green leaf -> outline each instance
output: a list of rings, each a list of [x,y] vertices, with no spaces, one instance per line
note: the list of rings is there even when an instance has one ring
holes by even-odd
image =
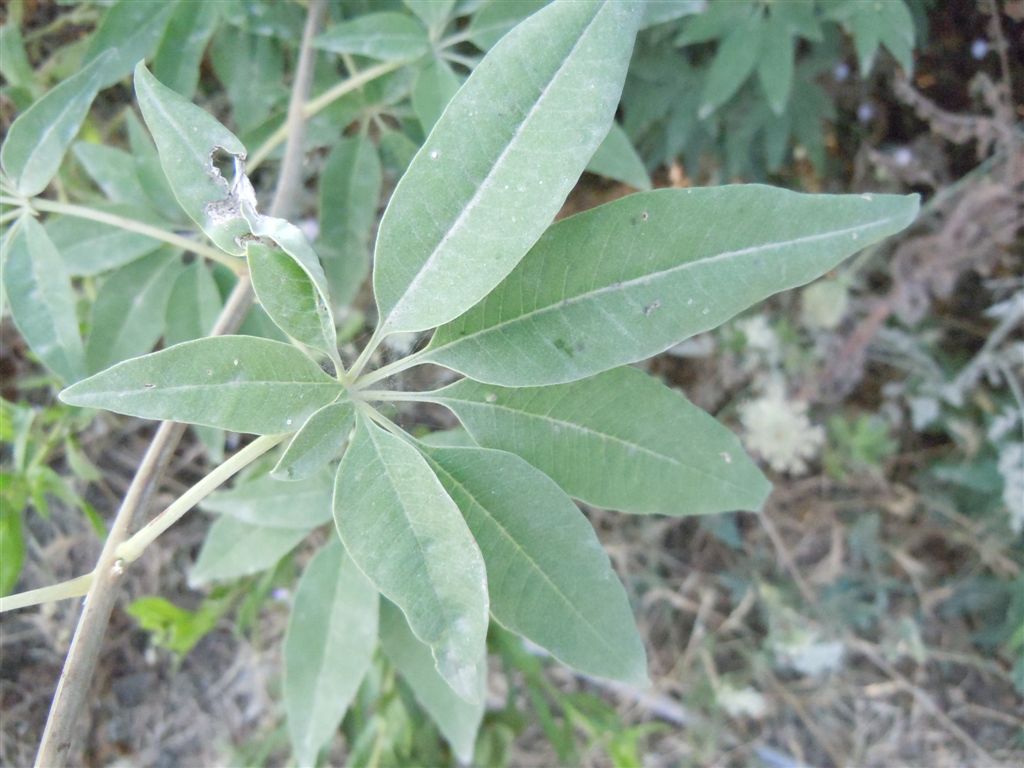
[[[774,114],[781,115],[785,110],[793,83],[795,48],[795,41],[789,28],[782,18],[772,15],[764,25],[764,29],[760,59],[757,65],[760,82]]]
[[[336,353],[337,343],[333,320],[326,305],[318,293],[311,279],[298,262],[282,250],[256,242],[248,242],[247,247],[247,258],[254,291],[262,307],[279,328],[292,338],[314,349],[330,355]]]
[[[170,295],[179,274],[183,268],[179,253],[170,248],[162,248],[155,253],[118,269],[105,280],[92,307],[91,328],[85,347],[87,368],[90,373],[95,373],[115,363],[150,351],[163,334],[164,326]]]
[[[27,91],[31,93],[35,87],[35,79],[32,67],[28,60],[22,36],[17,22],[9,16],[7,22],[0,27],[0,72],[10,86]]]
[[[129,110],[124,113],[131,153],[134,158],[135,168],[145,193],[144,199],[138,202],[143,205],[147,202],[165,219],[176,222],[185,220],[184,213],[173,193],[161,166],[160,159],[152,140],[135,113]]]
[[[214,2],[198,3],[178,0],[161,38],[153,60],[153,72],[156,78],[178,93],[192,99],[198,83],[200,66],[207,45],[220,20],[219,4]]]
[[[862,77],[866,77],[871,72],[879,44],[884,44],[909,75],[913,69],[913,56],[914,30],[913,17],[903,0],[890,0],[886,2],[849,2],[833,4],[827,10],[827,17],[842,22],[852,36]]]
[[[317,752],[338,728],[371,663],[378,638],[378,594],[345,553],[339,541],[335,538],[316,554],[307,566],[297,586],[283,647],[283,698],[293,748],[298,765],[315,765]]]
[[[284,84],[284,58],[278,41],[266,35],[250,34],[230,26],[223,26],[211,45],[210,59],[217,78],[222,83],[230,101],[232,118],[237,129],[243,133],[252,129],[264,122],[276,107],[288,98],[288,90]]]
[[[472,759],[477,735],[485,707],[486,657],[476,659],[479,688],[471,703],[456,695],[436,669],[429,647],[421,642],[412,632],[405,617],[397,607],[388,601],[380,601],[380,641],[385,653],[411,689],[416,699],[436,724],[461,764],[469,764]]]
[[[595,506],[639,514],[694,515],[726,511],[759,509],[771,487],[743,450],[736,436],[679,394],[638,369],[619,368],[579,382],[548,387],[509,389],[462,380],[436,392],[436,400],[453,411],[480,446],[516,453],[556,481],[569,495]]]
[[[294,437],[272,471],[273,477],[288,481],[305,480],[320,470],[336,457],[347,440],[352,427],[354,411],[350,400],[327,405],[311,415]]]
[[[21,231],[6,250],[6,262],[4,266],[4,287],[13,320],[25,341],[40,361],[66,382],[73,382],[85,375],[84,351],[76,317],[74,293],[62,259],[43,227],[32,216],[22,219]]]
[[[155,251],[162,243],[152,238],[103,223],[69,216],[56,216],[48,219],[45,225],[46,231],[61,255],[69,275],[90,277],[125,265]],[[147,220],[143,212],[119,206],[96,205],[96,210]]]
[[[127,606],[126,612],[134,618],[142,629],[150,633],[154,644],[168,649],[182,657],[188,654],[203,637],[214,629],[223,611],[219,605],[205,600],[196,612],[187,611],[161,597],[144,597],[135,600]]]
[[[488,620],[485,564],[460,512],[418,451],[406,442],[361,417],[357,419],[355,432],[337,472],[334,500],[335,524],[347,551],[380,592],[403,610],[415,634],[430,647],[440,673],[459,696],[472,701],[480,692],[477,661],[484,653]]]
[[[107,87],[128,76],[140,61],[150,56],[159,42],[176,3],[163,3],[156,5],[135,0],[120,0],[108,9],[92,37],[84,61],[87,65],[109,51],[113,54],[105,58],[100,75],[101,87]],[[196,14],[196,6],[192,5],[192,12]]]
[[[382,173],[380,160],[375,146],[364,134],[354,137],[341,139],[331,152],[320,178],[320,229],[317,247],[323,258],[323,265],[327,278],[334,307],[345,307],[354,298],[369,272],[369,237],[375,221],[382,185]]]
[[[13,591],[20,575],[24,558],[25,546],[22,531],[22,508],[8,507],[5,503],[0,510],[0,596],[6,596]],[[3,473],[0,477],[0,485],[13,481],[13,476]],[[0,489],[0,498],[8,499],[4,489]]]
[[[310,529],[301,529],[257,526],[242,522],[232,517],[222,516],[212,523],[197,559],[189,574],[189,584],[194,588],[215,581],[228,581],[255,574],[273,567],[308,535]]]
[[[451,17],[455,6],[455,0],[403,0],[404,5],[410,9],[423,23],[431,32],[438,33],[442,31]]]
[[[521,458],[511,453],[479,448],[431,448],[426,453],[441,482],[462,511],[486,562],[491,613],[503,626],[528,638],[564,663],[583,672],[643,686],[648,684],[644,646],[636,628],[626,593],[610,565],[609,559],[585,517],[555,482]]]
[[[99,89],[101,78],[101,68],[113,54],[105,54],[49,91],[18,117],[10,127],[0,149],[0,163],[19,194],[29,198],[43,191],[57,173],[65,153],[78,132]]]
[[[675,40],[676,46],[684,46],[708,42],[723,37],[749,20],[754,13],[754,3],[750,0],[733,0],[729,2],[709,2],[701,12],[692,16],[680,25],[680,33]]]
[[[331,504],[333,489],[333,474],[322,470],[300,483],[286,482],[265,474],[253,480],[247,480],[226,491],[219,491],[210,495],[201,504],[202,510],[229,516],[237,520],[251,525],[271,528],[287,528],[308,530],[329,521],[332,515]]]
[[[761,14],[755,14],[727,34],[721,42],[705,79],[698,116],[703,120],[709,116],[732,97],[753,71],[760,54],[764,23]]]
[[[429,133],[459,88],[460,81],[445,60],[435,58],[425,65],[418,73],[411,95],[414,110],[425,135]]]
[[[701,13],[705,9],[707,4],[706,0],[646,0],[645,5],[645,12],[641,28],[645,28],[671,21],[687,16]]]
[[[210,268],[201,260],[197,259],[183,269],[176,279],[167,306],[164,340],[165,346],[169,347],[182,342],[203,338],[209,335],[215,325],[222,307],[222,299]]]
[[[162,168],[181,207],[218,247],[233,255],[244,255],[244,248],[236,239],[250,231],[240,211],[240,196],[248,196],[252,191],[238,169],[231,188],[213,162],[214,154],[220,150],[238,158],[245,158],[246,151],[241,142],[209,114],[162,84],[140,62],[135,71],[135,84],[137,99],[147,125],[156,143]]]
[[[403,13],[385,11],[363,15],[354,19],[333,25],[315,39],[314,44],[321,49],[341,54],[356,54],[382,60],[412,59],[428,51],[430,45],[426,29],[418,21]]]
[[[834,268],[842,259],[908,226],[918,212],[917,196],[865,195],[805,195],[764,186],[751,185],[696,189],[662,190],[632,195],[565,220],[553,226],[501,285],[471,311],[436,332],[423,359],[453,368],[481,381],[516,386],[566,382],[651,356],[695,334],[711,329],[753,304],[777,292],[803,285]]]
[[[515,265],[548,226],[611,125],[627,68],[640,9],[630,2],[577,2],[552,4],[517,27],[486,56],[448,106],[397,187],[383,216],[376,245],[374,284],[383,333],[424,330],[452,319],[487,294]]]
[[[122,150],[100,144],[80,141],[75,143],[72,148],[73,154],[89,176],[112,202],[136,204],[146,200],[146,195],[138,178],[133,157]]]
[[[473,16],[467,30],[474,45],[483,50],[488,50],[492,47],[526,17],[536,12],[548,4],[549,0],[502,0],[498,2],[488,2]]]
[[[68,404],[103,409],[141,418],[178,421],[258,434],[277,434],[291,432],[315,411],[338,398],[344,391],[341,385],[295,347],[279,342],[244,336],[224,336],[191,341],[154,353],[122,362],[63,391],[59,397]]]
[[[586,170],[627,184],[639,190],[650,190],[652,185],[648,174],[643,162],[626,133],[617,123],[613,123],[609,132],[590,160]]]

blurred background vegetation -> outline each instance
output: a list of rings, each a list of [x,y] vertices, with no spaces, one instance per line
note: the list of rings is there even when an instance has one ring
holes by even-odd
[[[669,0],[649,3],[614,130],[564,210],[583,210],[638,188],[766,182],[809,192],[917,191],[924,197],[921,217],[908,232],[865,252],[813,286],[784,295],[651,361],[649,368],[735,428],[776,484],[765,513],[678,520],[588,513],[630,592],[651,659],[652,690],[634,690],[574,675],[499,631],[492,636],[493,684],[475,761],[483,765],[768,766],[1020,765],[1024,758],[1024,215],[1024,0]],[[264,573],[211,589],[192,590],[185,578],[208,524],[196,514],[138,563],[112,624],[79,761],[89,765],[280,765],[287,757],[277,662],[291,591],[311,549],[300,547]],[[325,260],[350,340],[359,339],[372,300],[364,284],[375,222],[395,182],[458,84],[502,33],[544,2],[529,0],[416,2],[331,1],[313,92],[322,93],[342,77],[409,53],[362,49],[350,26],[372,12],[400,13],[425,31],[423,55],[318,113],[307,134],[307,183],[293,207]],[[129,58],[149,57],[156,75],[218,116],[252,149],[262,147],[283,119],[305,11],[302,2],[13,2],[0,10],[0,126],[105,47],[133,45]],[[34,362],[5,315],[1,340],[0,589],[31,588],[87,571],[152,426],[127,419],[98,419],[55,403],[52,379]],[[0,764],[30,764],[77,613],[73,604],[4,616],[0,628]],[[371,674],[331,751],[331,764],[442,765],[453,758],[383,660]],[[102,93],[56,186],[57,195],[116,207],[140,203],[111,169],[130,167],[145,181],[152,168],[126,79]],[[225,448],[224,437],[202,433],[180,447],[157,503],[176,497]],[[82,277],[83,324],[112,278]],[[252,178],[262,191],[274,183],[275,153]],[[160,316],[148,344],[177,333],[174,318]],[[147,184],[147,206],[162,207],[158,179]],[[352,199],[332,199],[330,190],[349,182]],[[231,277],[214,271],[222,295]]]

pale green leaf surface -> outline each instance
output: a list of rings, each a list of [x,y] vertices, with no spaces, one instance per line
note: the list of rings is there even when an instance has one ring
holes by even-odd
[[[419,21],[406,14],[388,11],[363,15],[331,26],[315,39],[314,44],[321,49],[342,54],[356,54],[382,60],[412,59],[430,49],[427,31]]]
[[[346,307],[355,296],[369,272],[369,240],[381,194],[382,182],[381,162],[375,146],[365,135],[341,139],[329,155],[320,179],[320,229],[317,245],[330,289],[332,307]]]
[[[210,59],[215,73],[226,90],[232,109],[232,117],[238,130],[244,133],[264,122],[276,107],[287,99],[288,90],[285,84],[283,52],[277,40],[265,35],[253,34],[225,24],[217,33],[210,50]]]
[[[84,61],[86,65],[109,51],[101,68],[101,87],[107,87],[128,76],[139,62],[152,54],[161,38],[177,2],[150,3],[137,0],[119,0],[107,10],[91,39]],[[192,5],[194,14],[197,6]]]
[[[446,61],[435,58],[426,64],[418,73],[411,96],[413,107],[425,135],[429,133],[460,86],[460,81]]]
[[[283,645],[283,698],[292,745],[299,766],[315,765],[318,751],[337,729],[371,663],[378,638],[378,594],[346,554],[337,538],[333,538],[310,561],[298,583]]]
[[[5,243],[4,287],[13,320],[25,341],[36,356],[65,382],[73,382],[85,375],[85,358],[75,310],[75,296],[62,259],[43,227],[32,216],[23,220],[22,229],[11,244]]]
[[[764,25],[761,54],[757,65],[759,80],[774,114],[781,115],[785,110],[793,83],[795,52],[795,40],[785,20],[773,14]]]
[[[212,156],[219,149],[238,158],[245,158],[246,149],[235,136],[204,110],[162,84],[140,63],[135,72],[136,95],[146,123],[156,143],[162,168],[178,202],[193,221],[225,252],[241,256],[245,249],[235,240],[250,230],[241,214],[239,195],[252,192],[245,179],[234,179],[235,187],[231,188],[213,163]]]
[[[415,447],[359,416],[353,438],[337,471],[334,501],[334,518],[341,540],[356,563],[382,594],[400,606],[416,635],[430,647],[440,673],[459,696],[471,701],[480,690],[477,662],[484,652],[488,618],[485,566],[477,546],[459,510]]]
[[[485,709],[486,657],[482,656],[476,659],[479,690],[471,703],[455,694],[437,670],[430,649],[413,634],[402,611],[390,602],[382,600],[380,604],[380,639],[383,650],[411,689],[416,699],[435,723],[461,763],[469,764],[472,759],[477,735]]]
[[[759,510],[771,486],[743,450],[737,436],[677,393],[638,369],[624,367],[575,383],[545,387],[513,389],[491,386],[464,379],[436,392],[436,401],[452,409],[479,445],[518,454],[557,482],[570,495],[594,506],[638,514],[695,515],[726,511]]]
[[[326,304],[300,263],[282,250],[256,242],[248,242],[247,257],[254,292],[262,307],[281,330],[297,341],[331,356],[336,355],[336,338],[333,319]]]
[[[164,337],[165,346],[169,347],[182,342],[203,338],[212,331],[223,304],[221,296],[210,268],[204,261],[197,259],[183,269],[175,281],[168,304]]]
[[[608,134],[596,150],[587,167],[587,171],[628,184],[638,190],[651,190],[651,181],[643,162],[626,133],[617,123],[613,123]]]
[[[267,474],[238,484],[229,490],[216,492],[207,497],[200,505],[203,510],[229,516],[237,520],[251,525],[272,528],[295,528],[307,530],[327,522],[332,518],[331,504],[334,477],[332,472],[320,471],[300,483],[282,481]]]
[[[698,116],[702,119],[707,117],[731,98],[754,70],[760,54],[764,23],[760,14],[755,14],[731,30],[720,43],[705,79]]]
[[[91,373],[95,373],[117,362],[149,352],[163,334],[170,295],[183,266],[178,251],[165,247],[146,257],[137,260],[113,272],[103,283],[92,306],[90,329],[85,348],[87,369]]]
[[[472,448],[430,448],[426,454],[443,485],[462,511],[485,559],[491,613],[499,623],[549,651],[554,657],[582,672],[644,686],[648,685],[645,651],[625,592],[589,522],[555,482],[520,457],[504,451]]]
[[[161,165],[159,156],[151,138],[134,112],[129,110],[124,113],[131,153],[134,158],[137,173],[145,193],[145,198],[138,203],[145,206],[145,200],[149,201],[154,209],[165,219],[176,222],[187,220],[171,188]]]
[[[450,18],[455,7],[455,0],[403,0],[404,4],[418,17],[429,30],[439,32],[444,28]]]
[[[187,98],[192,98],[198,85],[200,65],[207,45],[220,19],[219,4],[215,2],[194,3],[187,0],[178,0],[163,32],[153,60],[153,72],[156,78],[173,90]]]
[[[467,30],[474,45],[483,50],[488,50],[525,18],[547,5],[550,0],[502,0],[498,2],[488,2],[473,15]]]
[[[26,197],[32,197],[42,192],[57,173],[65,152],[77,134],[99,89],[103,65],[114,54],[106,54],[59,84],[36,101],[12,123],[0,149],[0,163],[18,193]]]
[[[212,523],[196,561],[189,574],[189,586],[196,587],[215,581],[232,580],[264,571],[274,566],[309,534],[309,529],[301,529],[255,526],[228,516],[222,516]]]
[[[122,362],[63,391],[59,397],[68,404],[103,409],[141,418],[179,421],[256,434],[279,434],[294,431],[316,410],[333,401],[344,392],[341,385],[295,347],[284,343],[246,336],[222,336],[191,341],[154,353]]]
[[[136,260],[160,247],[161,243],[153,238],[100,222],[68,216],[53,216],[46,221],[45,229],[60,253],[70,276],[94,276],[125,265]],[[146,221],[147,217],[140,211],[119,206],[96,205],[95,209]]]
[[[676,46],[684,46],[702,43],[723,37],[736,28],[748,21],[755,11],[754,0],[732,0],[728,2],[708,2],[703,10],[689,18],[680,27],[680,32],[675,41]]]
[[[139,180],[134,159],[126,152],[117,148],[95,143],[78,141],[73,145],[72,152],[89,176],[111,201],[136,205],[146,200],[146,195]]]
[[[7,22],[0,27],[0,72],[10,86],[31,92],[35,86],[35,79],[32,67],[28,59],[19,25],[9,16]]]
[[[611,125],[628,64],[640,10],[630,2],[577,2],[550,5],[524,22],[492,49],[456,94],[399,183],[383,216],[375,248],[374,287],[384,333],[424,330],[452,319],[487,294],[515,265],[548,226]]]
[[[641,28],[645,28],[702,12],[708,6],[708,0],[645,0],[645,12]]]
[[[354,410],[351,401],[342,401],[325,406],[311,415],[292,439],[271,473],[280,480],[293,481],[308,479],[336,457],[347,440],[352,427]]]
[[[908,226],[918,212],[917,196],[867,195],[830,196],[801,194],[765,186],[751,185],[695,189],[664,190],[632,195],[567,219],[553,226],[501,285],[471,311],[435,332],[424,359],[448,366],[481,381],[516,386],[566,382],[649,357],[691,336],[710,329],[773,293],[803,285],[834,268],[842,259]]]

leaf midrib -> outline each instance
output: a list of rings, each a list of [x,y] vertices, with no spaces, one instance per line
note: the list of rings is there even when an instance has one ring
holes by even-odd
[[[602,286],[534,309],[454,339],[426,352],[423,359],[429,359],[439,353],[453,349],[461,344],[497,331],[510,325],[526,321],[534,317],[558,311],[604,294],[628,290],[692,268],[704,267],[719,261],[746,256],[754,253],[810,243],[860,232],[869,229],[886,225],[897,220],[900,216],[892,216],[865,224],[793,239],[762,244],[720,253],[701,259],[687,262],[610,285]]]
[[[430,462],[455,484],[470,500],[498,529],[501,535],[509,541],[515,549],[535,570],[552,589],[562,602],[569,606],[570,612],[577,616],[599,641],[602,646],[613,655],[617,655],[619,651],[609,644],[603,633],[598,630],[577,608],[573,602],[548,575],[540,565],[526,550],[522,548],[506,527],[491,514],[483,503],[457,479],[432,457]]]
[[[424,274],[428,272],[442,250],[461,226],[469,213],[474,211],[483,192],[491,189],[491,181],[507,156],[519,140],[527,125],[531,123],[540,106],[546,99],[553,86],[561,77],[576,51],[583,43],[594,25],[607,7],[607,2],[602,2],[554,73],[544,86],[526,114],[516,127],[513,134],[491,166],[483,180],[477,186],[473,194],[427,258],[421,265],[398,300],[388,313],[388,317],[380,323],[382,327],[387,326],[422,280]]]
[[[692,471],[737,489],[747,490],[745,486],[714,474],[704,469],[680,461],[672,457],[621,437],[597,430],[589,426],[551,417],[550,414],[535,413],[496,403],[482,403],[478,401],[442,396],[437,398],[443,404],[445,400],[465,403],[471,406],[483,407],[506,411],[525,418],[549,422],[557,426],[563,426],[575,431],[604,440],[621,444],[629,450],[635,450],[649,455],[657,460],[670,463],[682,469]]]

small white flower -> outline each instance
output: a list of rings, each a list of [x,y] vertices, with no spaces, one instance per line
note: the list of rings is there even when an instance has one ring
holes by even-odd
[[[763,695],[755,689],[749,686],[737,689],[728,684],[724,684],[716,692],[717,699],[720,706],[732,717],[749,717],[755,719],[762,719],[767,712],[767,703]]]
[[[759,314],[737,321],[736,326],[743,334],[749,348],[767,353],[770,356],[779,350],[778,337],[768,323],[764,315]]]
[[[999,452],[998,469],[1003,479],[1003,499],[1010,516],[1010,524],[1013,531],[1018,534],[1024,532],[1024,443],[1014,442],[1004,444]]]
[[[740,418],[745,432],[744,442],[749,449],[764,459],[774,471],[797,475],[807,473],[807,463],[818,455],[825,442],[825,430],[819,425],[813,425],[807,415],[807,402],[787,400],[778,381],[768,384],[764,396],[744,403],[739,408]]]

